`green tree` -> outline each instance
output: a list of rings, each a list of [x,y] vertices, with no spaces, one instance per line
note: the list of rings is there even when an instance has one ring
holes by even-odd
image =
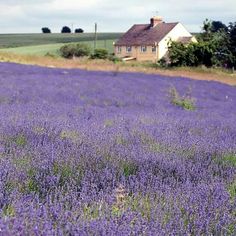
[[[172,66],[195,66],[204,65],[208,67],[214,66],[221,67],[226,67],[228,68],[233,66],[236,67],[236,23],[230,23],[228,27],[220,21],[211,21],[207,19],[203,22],[202,33],[198,37],[198,43],[192,43],[185,45],[179,42],[172,42],[169,48],[169,58]]]
[[[42,33],[46,34],[47,33],[51,33],[51,31],[48,27],[44,27],[40,30],[42,30]]]
[[[232,65],[233,59],[233,55],[231,50],[230,49],[230,36],[226,30],[222,28],[216,32],[214,33],[211,41],[210,42],[213,46],[214,44],[214,54],[212,59],[213,63],[213,65],[218,66],[224,67],[228,67]]]
[[[211,21],[208,19],[207,19],[203,22],[202,33],[200,35],[200,40],[207,41],[211,40],[212,34],[212,21]]]
[[[233,65],[236,69],[236,22],[232,23],[230,23],[228,27],[230,42],[229,48],[232,54],[233,58],[232,67]]]
[[[220,30],[223,31],[227,32],[228,29],[226,25],[220,21],[212,21],[211,24],[211,32],[214,33],[220,31]]]
[[[84,30],[81,28],[77,28],[79,29],[75,29],[75,33],[84,33]]]
[[[71,33],[71,29],[67,26],[64,26],[61,31],[61,33]]]

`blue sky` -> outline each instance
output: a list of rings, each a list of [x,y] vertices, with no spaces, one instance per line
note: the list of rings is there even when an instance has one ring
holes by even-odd
[[[202,23],[205,18],[216,20],[220,20],[226,23],[236,21],[236,0],[157,0],[121,0],[117,1],[105,0],[0,0],[0,33],[34,33],[41,32],[41,28],[45,26],[50,27],[53,32],[59,32],[63,25],[71,26],[73,22],[74,27],[82,27],[87,32],[93,31],[94,23],[97,22],[99,27],[99,32],[124,32],[131,26],[136,23],[148,23],[151,16],[159,14],[163,17],[166,22],[180,22],[184,24],[189,31],[194,32],[200,31]]]

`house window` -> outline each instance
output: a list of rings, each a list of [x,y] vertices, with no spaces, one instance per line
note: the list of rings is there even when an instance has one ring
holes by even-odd
[[[152,46],[152,52],[155,53],[157,52],[157,47],[156,46]]]
[[[117,53],[120,54],[122,53],[122,48],[123,47],[119,46],[117,48]]]
[[[132,47],[131,46],[127,46],[126,48],[126,52],[129,53],[133,52],[132,51]]]
[[[141,52],[143,53],[147,52],[147,46],[141,46]]]

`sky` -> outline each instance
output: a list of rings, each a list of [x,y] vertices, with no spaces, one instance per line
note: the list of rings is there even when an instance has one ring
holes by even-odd
[[[153,15],[161,15],[165,22],[181,22],[191,32],[199,32],[203,21],[207,18],[213,20],[219,20],[227,23],[236,21],[236,0],[159,0],[99,0],[0,0],[0,33],[40,33],[42,27],[49,27],[55,33],[60,32],[61,28],[66,25],[72,28],[82,28],[87,32],[92,32],[94,29],[94,23],[97,22],[99,32],[125,32],[134,24],[148,23]]]

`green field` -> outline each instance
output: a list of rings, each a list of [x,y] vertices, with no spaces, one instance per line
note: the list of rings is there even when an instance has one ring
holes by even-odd
[[[59,55],[59,50],[61,46],[67,43],[77,42],[84,43],[88,44],[92,49],[94,46],[94,33],[84,33],[82,34],[4,34],[0,35],[0,51],[16,53],[17,54],[32,55],[36,55],[43,56],[49,53],[53,55]],[[97,48],[106,48],[111,54],[113,51],[113,42],[117,40],[123,33],[99,33],[98,35]]]
[[[21,47],[9,48],[0,49],[0,52],[9,52],[17,54],[26,55],[31,55],[44,56],[48,54],[56,56],[59,56],[59,49],[65,44],[61,43],[57,43],[59,44],[48,44],[44,45],[28,46]],[[113,43],[115,40],[116,39],[112,40],[98,40],[97,43],[97,48],[104,48],[108,50],[111,54],[114,50],[113,49]],[[88,45],[93,49],[94,45],[94,41],[81,41],[81,43],[84,43]]]

